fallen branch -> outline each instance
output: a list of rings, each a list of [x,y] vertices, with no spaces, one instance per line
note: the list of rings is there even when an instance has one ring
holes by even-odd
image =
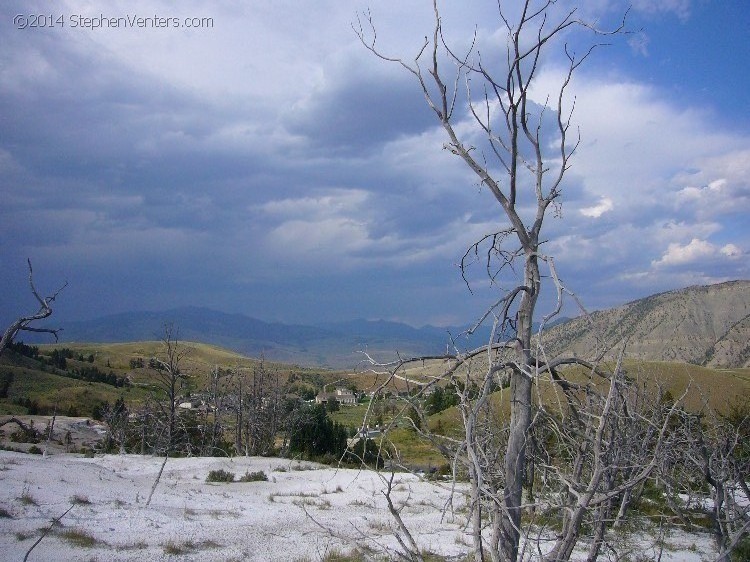
[[[28,550],[23,558],[23,562],[27,561],[29,556],[32,551],[43,539],[66,514],[73,508],[75,504],[72,504],[64,513],[52,521],[50,525],[35,542]]]

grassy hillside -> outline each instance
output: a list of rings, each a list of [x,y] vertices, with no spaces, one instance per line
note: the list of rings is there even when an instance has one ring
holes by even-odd
[[[636,384],[643,385],[656,392],[657,384],[677,399],[685,393],[684,403],[687,410],[696,412],[707,406],[720,412],[728,412],[731,406],[750,401],[750,369],[714,369],[683,363],[630,360],[624,366],[627,377]],[[398,429],[390,436],[403,456],[413,463],[423,466],[438,466],[445,461],[427,441],[418,437],[414,432],[403,429]],[[428,425],[431,431],[460,439],[463,432],[460,412],[455,406],[428,417]],[[440,360],[406,369],[403,374],[412,379],[424,381],[432,380],[445,371],[446,365]],[[535,399],[550,405],[558,400],[559,388],[546,376],[539,381]],[[507,422],[510,411],[509,403],[510,393],[500,389],[492,395],[491,401],[499,419]],[[576,367],[566,369],[560,373],[572,382],[583,382],[588,379],[590,372]],[[478,359],[471,368],[480,375],[484,369],[482,359]],[[607,380],[594,377],[602,391],[606,391]],[[614,364],[602,365],[602,370],[614,368]]]
[[[0,399],[0,413],[29,413],[29,403],[34,404],[33,410],[43,413],[57,413],[90,416],[94,407],[105,401],[114,403],[121,395],[129,406],[136,405],[151,395],[150,388],[155,372],[147,367],[150,358],[162,356],[164,349],[161,341],[108,344],[72,343],[38,346],[40,361],[9,351],[0,359],[0,380],[8,381]],[[188,377],[188,384],[184,391],[201,391],[207,387],[211,372],[216,368],[251,371],[262,362],[215,346],[199,343],[179,342],[187,351],[180,367]],[[278,373],[284,383],[291,374],[316,374],[326,381],[339,379],[339,373],[301,368],[296,366],[264,362],[266,370]],[[94,368],[121,379],[127,379],[131,384],[118,388],[109,384],[71,378],[69,371]],[[54,350],[69,350],[76,358],[67,358],[65,370],[50,364],[50,357]],[[133,368],[131,361],[143,360],[146,368]]]
[[[704,367],[687,363],[660,361],[645,361],[633,359],[625,361],[624,368],[627,376],[652,386],[659,383],[675,397],[680,396],[687,388],[686,404],[689,409],[699,409],[706,399],[709,406],[723,412],[729,403],[744,396],[750,397],[750,368],[741,368],[723,369]],[[408,378],[424,382],[432,380],[445,372],[446,364],[441,361],[434,361],[405,369],[402,374]],[[587,375],[586,371],[576,367],[561,371],[574,380],[578,380]],[[471,369],[480,377],[486,368],[486,358],[480,357],[475,360]],[[615,365],[614,360],[601,364],[602,371],[611,370]],[[543,389],[548,383],[542,383]]]
[[[112,404],[121,396],[129,406],[136,406],[153,394],[149,387],[155,372],[147,367],[149,359],[163,354],[163,343],[156,341],[113,344],[63,344],[76,358],[67,360],[67,369],[75,369],[90,366],[129,380],[131,384],[121,387],[71,378],[47,362],[53,351],[63,349],[61,345],[40,345],[39,352],[46,363],[10,352],[0,360],[0,378],[8,383],[0,388],[0,414],[28,414],[32,403],[36,412],[91,416],[95,407],[106,401]],[[687,390],[685,402],[688,409],[697,411],[705,404],[720,411],[726,411],[733,402],[750,399],[750,369],[716,369],[683,363],[632,360],[625,363],[627,377],[653,388],[659,383],[676,398]],[[354,385],[361,391],[373,390],[388,380],[384,374],[366,371],[350,372],[306,368],[265,361],[265,370],[278,374],[281,384],[296,384],[295,388],[316,391],[321,385],[344,386]],[[217,367],[252,372],[262,362],[212,345],[187,342],[181,343],[188,351],[180,367],[189,377],[189,389],[198,393],[208,386],[211,372]],[[379,420],[387,425],[405,405],[394,396],[414,386],[405,380],[428,382],[443,374],[449,365],[442,361],[430,361],[407,368],[384,389],[393,396],[371,411],[370,426]],[[446,462],[435,448],[397,421],[398,428],[390,435],[407,463],[424,467],[438,467]],[[427,424],[434,431],[448,435],[461,436],[461,419],[457,409],[452,407],[430,417]],[[342,408],[332,418],[348,427],[360,427],[368,404]],[[500,390],[491,398],[500,417],[508,416],[508,392]],[[557,389],[548,379],[539,381],[539,396],[546,402],[554,400]],[[581,368],[567,368],[563,374],[572,380],[583,380],[589,374]],[[471,367],[479,377],[485,370],[486,358],[481,357]],[[133,369],[133,361],[143,360],[146,367]]]
[[[75,356],[84,360],[67,359],[67,369],[94,368],[128,380],[133,384],[120,388],[101,383],[78,380],[64,376],[64,371],[10,351],[0,359],[0,372],[12,374],[5,397],[0,396],[0,413],[27,413],[27,408],[17,404],[20,399],[27,399],[36,403],[41,411],[52,413],[56,407],[59,413],[75,412],[89,417],[93,408],[104,401],[112,403],[122,395],[128,405],[136,405],[151,395],[148,388],[153,382],[155,371],[148,368],[149,358],[163,358],[164,344],[158,340],[123,343],[69,343],[38,345],[39,355],[47,361],[53,351],[67,349]],[[315,393],[323,385],[354,386],[361,391],[375,390],[385,379],[384,375],[365,370],[342,371],[305,367],[252,358],[214,345],[191,342],[178,342],[186,351],[180,365],[181,371],[187,375],[187,385],[183,392],[201,392],[208,387],[211,375],[216,368],[249,373],[263,365],[266,371],[278,375],[280,384],[294,383],[294,391],[305,390]],[[407,388],[405,381],[396,380],[388,387],[393,393]],[[144,367],[135,369],[132,362],[143,361]]]
[[[94,407],[105,401],[113,403],[122,395],[128,403],[144,400],[143,390],[131,387],[118,388],[102,383],[76,380],[53,373],[22,367],[17,367],[4,364],[0,369],[4,378],[10,374],[12,378],[0,402],[0,414],[15,414],[30,413],[51,414],[55,412],[66,415],[81,416],[90,416]]]

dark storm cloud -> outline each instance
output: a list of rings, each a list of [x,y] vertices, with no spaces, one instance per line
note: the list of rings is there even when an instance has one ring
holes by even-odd
[[[358,6],[326,0],[309,9],[289,3],[212,6],[216,29],[197,32],[142,33],[12,29],[12,14],[47,4],[5,3],[0,11],[0,246],[2,315],[26,301],[25,257],[34,259],[41,285],[69,279],[60,311],[77,318],[136,308],[162,309],[189,303],[288,321],[374,317],[454,323],[478,310],[480,298],[468,295],[456,265],[471,242],[506,225],[498,205],[462,163],[442,148],[446,139],[412,76],[366,52],[349,27]],[[664,90],[621,76],[636,68],[608,74],[602,64],[570,86],[577,100],[573,129],[580,124],[583,140],[563,187],[561,218],[549,220],[545,250],[557,256],[559,272],[579,290],[584,285],[596,306],[618,304],[621,295],[642,296],[647,288],[669,288],[693,275],[692,279],[742,275],[739,256],[750,247],[739,209],[747,204],[748,133],[723,130],[707,112],[674,105]],[[377,7],[379,38],[390,53],[413,57],[431,26],[429,9],[388,2]],[[495,64],[487,49],[502,37],[492,2],[478,20],[459,5],[446,5],[446,31],[460,50],[470,44],[475,28],[485,64]],[[459,95],[456,107],[459,128],[469,143],[489,154]],[[545,59],[540,77],[541,86],[559,84],[559,68]],[[137,8],[124,1],[88,6],[118,14]],[[480,267],[470,271],[478,293],[488,282]],[[544,129],[543,144],[551,155],[555,129]],[[167,12],[175,7],[158,3],[152,7]],[[693,259],[715,250],[711,261]],[[518,199],[526,216],[534,208]],[[60,2],[60,9],[77,9],[72,3]],[[190,2],[181,10],[202,7]]]
[[[399,68],[393,73],[376,72],[367,74],[360,69],[353,69],[350,77],[345,69],[338,69],[324,84],[296,106],[285,118],[285,123],[292,133],[304,135],[310,142],[310,150],[345,152],[351,155],[360,154],[365,150],[377,150],[383,143],[403,135],[417,134],[426,128],[434,125],[434,116],[425,103],[415,80]]]

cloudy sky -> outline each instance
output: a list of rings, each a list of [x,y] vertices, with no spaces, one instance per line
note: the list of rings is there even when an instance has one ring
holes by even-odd
[[[378,44],[387,54],[412,60],[433,23],[428,0],[264,0],[204,2],[199,1],[2,1],[0,13],[0,319],[5,320],[35,308],[27,286],[26,258],[32,258],[38,288],[48,293],[67,280],[56,310],[57,323],[128,310],[159,310],[191,304],[294,324],[363,318],[443,325],[471,321],[497,296],[477,266],[469,274],[474,294],[467,290],[457,265],[470,242],[504,226],[499,207],[456,157],[441,148],[445,140],[411,75],[365,51],[352,30],[358,12],[369,7],[378,30]],[[749,277],[750,235],[750,11],[746,0],[633,0],[627,24],[632,33],[609,39],[579,70],[569,90],[582,140],[564,184],[561,206],[546,224],[544,252],[555,257],[559,275],[590,309],[613,306],[663,290]],[[485,61],[505,47],[494,1],[441,2],[446,39],[458,50],[466,48],[474,32]],[[561,79],[561,43],[546,53],[532,97],[541,105]],[[627,6],[619,0],[580,0],[580,15],[604,28],[613,26]],[[462,92],[456,115],[469,140],[474,138]],[[580,53],[591,36],[568,35],[570,48]]]

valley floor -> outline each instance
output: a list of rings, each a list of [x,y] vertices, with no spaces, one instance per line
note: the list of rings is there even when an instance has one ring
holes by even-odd
[[[5,511],[0,520],[0,559],[20,561],[54,518],[72,508],[30,554],[28,560],[105,561],[147,560],[242,561],[318,561],[334,552],[345,553],[366,546],[393,560],[398,545],[383,493],[385,483],[375,472],[325,467],[311,463],[260,457],[169,459],[149,507],[145,503],[164,459],[131,455],[109,455],[86,458],[79,455],[62,454],[45,457],[0,450],[0,508]],[[408,474],[395,474],[393,496],[397,505],[403,505],[402,516],[420,547],[454,561],[462,558],[470,549],[470,538],[463,526],[465,522],[460,494],[454,494],[453,507],[448,506],[451,489]],[[713,560],[715,555],[708,535],[673,533],[666,540],[667,548],[660,560],[689,561]],[[207,483],[205,478],[212,469],[233,472],[237,479],[249,472],[263,471],[269,479],[261,482]]]

